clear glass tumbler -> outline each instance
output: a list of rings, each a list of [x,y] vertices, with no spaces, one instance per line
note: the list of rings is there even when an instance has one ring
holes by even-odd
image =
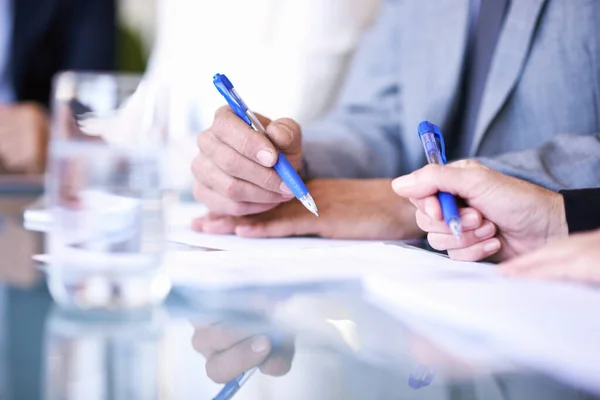
[[[51,213],[52,225],[47,235],[47,248],[50,258],[47,275],[49,289],[54,299],[63,306],[84,309],[112,309],[135,308],[155,305],[163,301],[170,289],[169,279],[159,270],[166,241],[161,176],[163,151],[167,135],[159,110],[157,98],[145,94],[139,76],[65,72],[56,77],[54,85],[52,130],[46,179],[47,201]]]

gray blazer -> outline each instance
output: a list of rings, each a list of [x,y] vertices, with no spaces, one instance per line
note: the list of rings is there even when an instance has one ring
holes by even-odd
[[[503,172],[529,180],[553,189],[600,186],[600,38],[600,0],[512,0],[494,56],[484,92],[472,148],[462,158],[478,158],[488,165]],[[362,178],[395,177],[425,165],[424,153],[417,135],[417,123],[426,119],[439,124],[448,140],[452,140],[449,124],[458,93],[468,29],[469,0],[385,0],[376,25],[365,37],[356,54],[336,107],[325,119],[304,129],[304,149],[307,173],[311,177]]]

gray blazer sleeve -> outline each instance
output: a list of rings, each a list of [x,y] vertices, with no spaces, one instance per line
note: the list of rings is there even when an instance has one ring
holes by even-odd
[[[399,132],[400,128],[398,106],[397,107],[399,89],[394,40],[397,14],[397,2],[384,2],[377,21],[373,28],[365,35],[354,56],[340,95],[334,108],[324,119],[305,128],[303,145],[305,161],[304,174],[309,178],[358,178],[391,177],[397,176],[403,168],[402,161],[402,145]]]
[[[587,188],[600,187],[600,133],[593,135],[560,135],[536,149],[504,154],[493,158],[479,158],[482,163],[496,170],[537,184],[553,190]]]

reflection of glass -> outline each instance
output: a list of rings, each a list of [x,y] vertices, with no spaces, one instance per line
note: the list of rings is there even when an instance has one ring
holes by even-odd
[[[46,325],[45,337],[44,374],[45,400],[97,400],[120,399],[135,400],[163,398],[168,388],[164,378],[168,376],[166,363],[160,358],[164,353],[165,341],[163,332],[165,316],[162,310],[150,310],[124,315],[96,315],[56,308],[50,315]]]
[[[151,305],[162,301],[171,287],[165,276],[158,272],[165,240],[161,183],[161,157],[167,134],[158,103],[158,96],[145,96],[139,77],[126,75],[94,74],[80,74],[68,72],[60,75],[55,82],[53,104],[53,120],[47,179],[48,200],[53,222],[47,242],[51,260],[48,270],[48,284],[53,297],[62,305],[83,308],[130,308]]]

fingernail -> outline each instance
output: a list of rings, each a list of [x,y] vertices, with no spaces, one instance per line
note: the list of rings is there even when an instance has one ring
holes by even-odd
[[[413,174],[409,174],[395,179],[392,183],[392,185],[393,189],[397,191],[410,187],[414,186],[416,182],[416,178]]]
[[[469,212],[462,216],[461,220],[462,224],[465,229],[475,228],[478,224],[479,223],[479,219],[476,213],[472,212]]]
[[[286,182],[282,182],[279,188],[281,192],[287,195],[292,195],[292,191],[289,188],[285,183]]]
[[[277,122],[273,125],[278,129],[282,129],[289,135],[289,139],[291,142],[294,138],[295,133],[291,128],[286,125],[282,123]]]
[[[494,232],[494,226],[490,223],[486,223],[481,227],[479,228],[474,231],[474,235],[478,238],[486,238],[492,236]]]
[[[252,341],[251,346],[251,350],[255,353],[259,353],[257,354],[263,353],[269,350],[270,344],[270,342],[268,338],[264,336],[259,336]]]
[[[486,253],[490,253],[498,251],[500,249],[501,245],[500,241],[497,239],[495,239],[490,241],[484,245],[484,250]]]
[[[267,167],[269,167],[273,166],[275,162],[275,158],[273,153],[267,150],[260,150],[257,154],[257,158],[261,164]]]

